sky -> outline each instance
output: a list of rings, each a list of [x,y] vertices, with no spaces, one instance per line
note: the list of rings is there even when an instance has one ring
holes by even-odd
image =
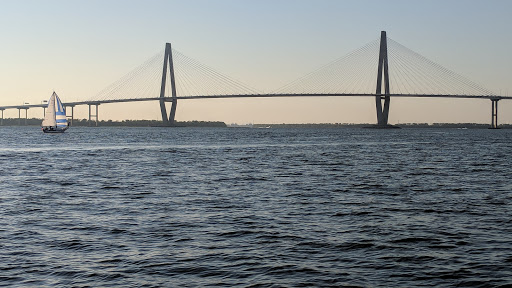
[[[510,36],[512,1],[504,0],[412,0],[362,0],[348,1],[336,0],[189,0],[185,1],[141,0],[44,0],[0,0],[0,105],[39,104],[56,91],[64,102],[88,99],[163,49],[167,41],[182,53],[222,73],[263,91],[272,91],[380,37],[380,31],[385,30],[390,38],[428,58],[468,78],[499,95],[512,96],[512,40]],[[232,99],[185,100],[179,102],[176,117],[178,121],[200,120],[233,123],[376,123],[375,101],[371,98],[324,97],[316,98]],[[389,122],[394,123],[466,123],[489,123],[491,118],[491,104],[490,100],[392,98]],[[99,107],[99,120],[148,119],[160,120],[159,102],[139,102],[122,104],[104,104]],[[512,123],[512,99],[499,102],[499,123]],[[88,106],[76,106],[74,110],[75,118],[88,118]],[[28,110],[28,117],[43,117],[43,111],[39,108]],[[4,118],[18,117],[18,110],[5,110]]]

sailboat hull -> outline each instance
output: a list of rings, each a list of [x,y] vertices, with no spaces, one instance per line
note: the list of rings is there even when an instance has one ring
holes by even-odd
[[[68,127],[64,128],[60,128],[54,129],[54,127],[43,127],[42,130],[45,133],[62,133],[66,131]]]

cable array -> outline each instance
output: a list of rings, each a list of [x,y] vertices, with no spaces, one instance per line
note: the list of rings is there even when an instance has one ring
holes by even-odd
[[[189,57],[172,48],[177,94],[181,96],[201,96],[224,95],[262,94],[261,92],[239,81],[218,72],[210,67],[203,64]]]
[[[387,37],[388,47],[388,56],[390,80],[390,89],[392,94],[416,94],[439,95],[475,95],[486,96],[495,95],[493,92],[480,86],[474,82],[434,62]]]
[[[391,94],[456,95],[469,95],[490,96],[495,94],[491,91],[480,86],[474,82],[434,62],[387,37],[387,44]],[[380,46],[380,40],[376,39],[346,55],[331,62],[308,74],[270,93],[275,94],[375,94]],[[181,96],[252,95],[263,93],[239,81],[224,75],[174,49],[172,49],[177,96]],[[102,90],[89,101],[115,100],[125,99],[152,98],[159,97],[162,78],[164,51],[162,50],[122,77]],[[170,73],[167,73],[165,96],[171,96]]]
[[[173,62],[177,95],[182,97],[193,96],[230,95],[260,94],[261,92],[244,84],[240,81],[234,79],[224,75],[209,67],[173,49]],[[162,50],[128,73],[102,90],[88,101],[105,101],[124,99],[151,98],[159,97],[162,78],[164,55],[164,50]],[[170,74],[168,69],[166,83],[165,96],[171,97],[171,89]]]
[[[378,64],[379,44],[379,40],[377,39],[348,54],[333,61],[304,76],[277,89],[272,93],[281,94],[355,94],[359,93],[364,94],[370,94],[375,92]]]
[[[435,95],[473,95],[486,96],[495,95],[493,92],[458,74],[434,62],[387,37],[388,60],[390,79],[390,94],[403,94],[408,95],[412,94]],[[272,92],[279,94],[370,94],[375,93],[378,70],[378,61],[380,46],[380,41],[377,39],[354,51],[325,65],[314,71]]]
[[[162,73],[162,69],[164,54],[164,50],[162,50],[128,73],[102,90],[88,101],[116,100],[123,99],[150,98],[159,97]]]

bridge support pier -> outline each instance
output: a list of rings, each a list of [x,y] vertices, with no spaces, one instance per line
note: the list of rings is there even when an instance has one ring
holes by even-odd
[[[25,111],[25,118],[24,125],[27,125],[27,122],[28,108],[18,108],[18,125],[21,126],[21,110],[24,109]],[[2,119],[3,117],[3,112],[2,114]]]
[[[0,125],[2,125],[3,127],[4,113],[4,109],[1,109],[1,114]]]
[[[381,31],[381,32],[379,59],[377,81],[376,94],[375,98],[376,102],[377,116],[377,127],[382,128],[388,127],[388,121],[390,102],[390,91],[389,76],[388,61],[387,44],[387,40],[386,31]],[[382,93],[382,83],[384,79],[384,93]]]
[[[71,115],[69,116],[68,117],[67,112],[68,110],[66,109],[66,118],[69,118],[70,120],[69,125],[71,126],[73,125],[74,115],[74,105],[70,106],[67,106],[70,107],[71,107]],[[65,109],[66,108],[67,108],[66,106]]]
[[[492,114],[491,125],[490,129],[499,129],[498,126],[498,101],[501,99],[497,98],[491,98],[492,108]]]
[[[98,108],[99,104],[88,104],[89,108],[89,126],[91,126],[91,118],[94,117],[95,119],[95,125],[97,128],[98,124]],[[94,106],[92,105],[96,106],[96,114],[91,114],[91,106]]]
[[[172,48],[170,43],[166,43],[164,58],[162,78],[160,96],[160,106],[161,110],[162,120],[165,126],[175,126],[175,116],[177,104],[175,79],[173,62],[172,53]],[[169,70],[171,85],[171,91],[172,95],[171,108],[170,113],[168,118],[164,97],[165,99],[165,90],[167,77],[168,63],[169,65]]]

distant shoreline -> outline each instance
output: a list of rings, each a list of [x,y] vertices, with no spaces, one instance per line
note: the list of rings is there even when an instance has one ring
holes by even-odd
[[[253,128],[319,128],[366,128],[371,127],[376,125],[374,124],[359,124],[337,123],[322,123],[300,124],[286,124],[253,124]],[[470,123],[435,123],[431,124],[425,123],[404,123],[402,124],[398,124],[390,125],[399,128],[453,128],[464,129],[462,128],[471,129],[488,129],[491,124]],[[503,124],[498,127],[504,129],[512,129],[512,124]]]
[[[227,125],[224,121],[177,121],[174,126],[177,127],[207,127],[230,128],[240,128],[244,129],[257,128],[366,128],[375,125],[370,123],[362,124],[338,123],[311,123],[293,124],[287,123],[275,124],[269,123],[247,124],[242,125],[234,124]],[[470,129],[488,129],[491,124],[471,123],[435,123],[431,124],[427,123],[404,123],[392,125],[401,128],[447,128]],[[98,127],[165,127],[161,120],[129,120],[115,121],[109,120],[105,121],[103,120],[98,122]],[[10,118],[4,118],[2,126],[40,126],[42,120],[35,118],[26,119]],[[95,120],[90,122],[86,119],[75,119],[72,126],[81,127],[96,126]],[[500,124],[498,128],[505,129],[512,129],[512,124]]]

